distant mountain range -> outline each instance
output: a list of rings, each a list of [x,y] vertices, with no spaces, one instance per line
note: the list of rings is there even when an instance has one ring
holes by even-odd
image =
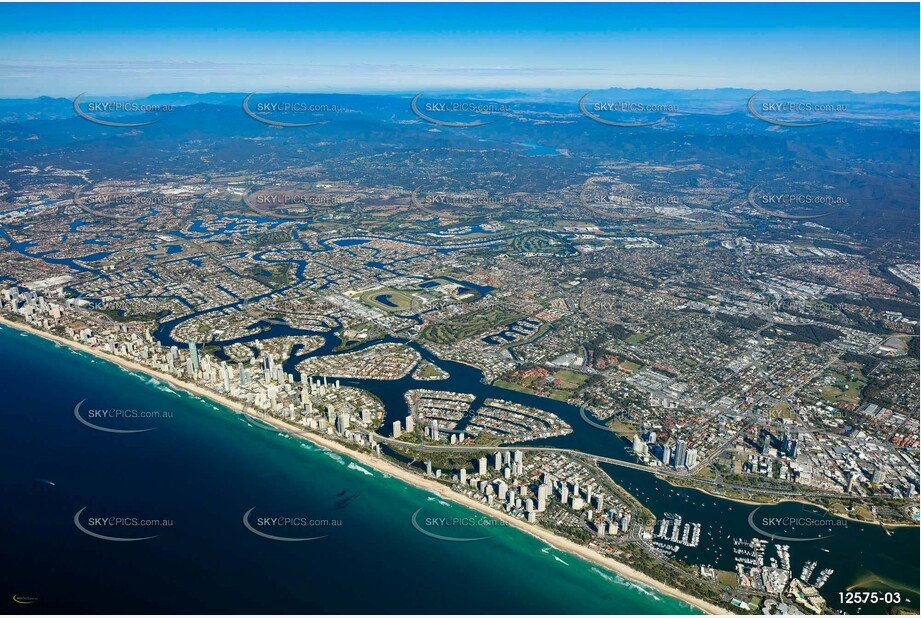
[[[614,176],[637,186],[695,194],[723,195],[704,204],[709,209],[726,212],[744,202],[747,192],[756,186],[767,192],[834,194],[846,199],[846,204],[820,220],[823,226],[856,234],[877,246],[901,238],[907,247],[918,244],[919,92],[874,93],[782,91],[757,93],[759,102],[796,101],[845,106],[847,112],[823,115],[831,122],[807,128],[781,127],[753,116],[746,107],[753,91],[741,89],[697,90],[612,89],[590,93],[590,102],[624,102],[675,106],[678,111],[652,115],[662,120],[644,128],[614,128],[584,117],[577,104],[586,91],[494,91],[479,93],[424,93],[422,101],[497,101],[510,110],[487,117],[492,122],[474,129],[439,126],[414,115],[409,105],[414,94],[260,94],[251,100],[336,106],[337,112],[311,111],[293,114],[293,122],[320,122],[305,128],[279,128],[247,116],[241,106],[248,93],[162,93],[138,99],[118,99],[145,105],[173,106],[172,112],[91,113],[95,118],[132,123],[156,122],[142,126],[114,127],[101,125],[76,115],[71,98],[0,99],[0,196],[60,181],[53,169],[82,170],[89,178],[137,180],[175,175],[218,175],[243,171],[264,175],[311,167],[340,179],[373,186],[410,189],[424,183],[460,179],[495,182],[495,189],[539,193],[571,190],[591,175]],[[88,103],[117,100],[88,95],[81,102],[81,110],[90,110]],[[533,143],[545,157],[528,150]]]
[[[427,98],[448,98],[454,101],[495,101],[529,106],[536,105],[563,106],[553,111],[574,111],[578,101],[590,92],[591,102],[625,102],[649,105],[670,105],[678,108],[678,113],[728,114],[745,113],[747,100],[757,92],[760,101],[808,102],[815,104],[843,105],[848,113],[834,116],[839,120],[864,118],[880,120],[891,119],[895,121],[918,121],[921,96],[920,91],[861,93],[846,91],[766,90],[762,91],[734,88],[684,90],[641,88],[632,89],[610,88],[602,91],[548,89],[540,90],[428,91],[423,94]],[[336,104],[361,111],[388,108],[395,102],[404,110],[415,91],[366,94],[330,93],[258,93],[262,96],[271,95],[276,98],[307,99],[316,104]],[[18,122],[40,119],[59,119],[73,116],[73,99],[58,97],[39,97],[32,99],[0,99],[0,122]],[[97,100],[131,102],[140,104],[186,106],[197,104],[239,106],[248,92],[210,93],[181,92],[153,94],[143,97],[102,96],[89,92],[83,97],[86,102]]]

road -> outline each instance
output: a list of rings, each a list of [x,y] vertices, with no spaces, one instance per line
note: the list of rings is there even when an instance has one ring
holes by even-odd
[[[425,452],[457,452],[510,451],[557,453],[582,460],[596,465],[600,462],[631,469],[650,474],[689,480],[695,483],[712,487],[729,489],[754,495],[764,495],[794,498],[834,498],[860,501],[873,498],[864,496],[854,496],[838,493],[820,493],[797,491],[786,489],[764,489],[726,483],[719,474],[714,480],[692,477],[689,473],[661,467],[655,467],[614,458],[584,453],[576,450],[551,447],[525,446],[502,446],[490,447],[459,445],[434,445],[425,443],[417,444],[382,436],[373,432],[363,431],[361,432],[380,443],[393,445],[401,448]]]

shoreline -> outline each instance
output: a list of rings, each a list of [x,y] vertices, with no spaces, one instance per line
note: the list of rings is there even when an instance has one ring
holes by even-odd
[[[350,449],[336,441],[304,430],[295,432],[288,424],[267,414],[256,419],[294,436],[348,457],[381,473],[460,505],[506,523],[562,552],[573,555],[634,582],[644,585],[708,614],[715,615],[726,615],[729,611],[664,584],[629,566],[534,525],[523,522],[507,514],[484,505],[437,482],[412,473],[387,460]],[[1,325],[51,341],[88,354],[128,370],[142,373],[190,394],[199,396],[249,417],[244,404],[232,400],[198,385],[189,383],[127,359],[107,353],[92,347],[35,328],[27,324],[14,322],[0,316]]]
[[[760,502],[738,498],[716,493],[698,486],[677,484],[670,481],[667,475],[656,475],[656,477],[664,481],[673,487],[689,490],[695,490],[715,498],[758,507],[766,507],[775,506],[786,502],[803,504],[820,509],[830,516],[856,523],[887,528],[909,528],[918,527],[918,524],[910,523],[891,523],[861,520],[846,514],[832,513],[828,507],[801,498],[782,498],[772,502]]]

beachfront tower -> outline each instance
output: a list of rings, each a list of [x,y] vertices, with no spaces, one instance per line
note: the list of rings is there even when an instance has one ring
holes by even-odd
[[[192,370],[196,373],[200,368],[200,363],[197,345],[194,340],[189,340],[188,343],[190,357]]]

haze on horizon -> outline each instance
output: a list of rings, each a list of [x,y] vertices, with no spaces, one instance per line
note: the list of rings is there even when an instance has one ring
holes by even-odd
[[[0,4],[0,97],[75,96],[81,92],[131,96],[167,92],[311,91],[360,93],[460,89],[570,89],[633,88],[700,89],[722,88],[881,91],[915,91],[919,89],[918,4],[720,4],[716,5],[586,4],[523,6],[511,4],[281,5],[162,4],[56,5],[53,12],[27,4]]]

